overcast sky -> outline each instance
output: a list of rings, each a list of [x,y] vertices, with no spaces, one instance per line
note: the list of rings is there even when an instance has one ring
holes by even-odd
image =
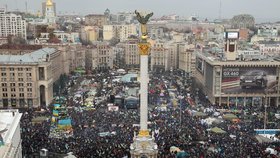
[[[111,13],[115,13],[119,11],[134,11],[135,9],[153,11],[155,17],[159,17],[163,15],[174,14],[186,17],[195,14],[201,17],[205,18],[214,19],[219,17],[219,11],[220,1],[221,1],[221,14],[222,18],[230,18],[234,15],[243,13],[250,14],[254,16],[258,22],[271,21],[275,21],[280,20],[280,0],[57,0],[53,0],[57,5],[57,13],[73,13],[73,12],[85,15],[91,13],[103,13],[107,7],[111,10]],[[7,3],[8,10],[13,10],[17,9],[20,10],[25,11],[25,2],[27,2],[27,7],[29,11],[36,11],[41,10],[41,3],[46,0],[0,0],[0,4],[4,7]]]

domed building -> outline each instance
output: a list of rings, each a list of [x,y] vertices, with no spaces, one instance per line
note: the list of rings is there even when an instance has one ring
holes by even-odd
[[[255,19],[252,15],[246,14],[242,14],[234,16],[231,20],[231,24],[232,28],[238,29],[241,28],[253,28],[255,25]]]

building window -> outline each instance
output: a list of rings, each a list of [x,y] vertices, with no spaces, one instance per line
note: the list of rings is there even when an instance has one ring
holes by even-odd
[[[18,81],[23,81],[23,78],[18,78]]]
[[[3,97],[8,97],[8,94],[7,93],[3,93]]]
[[[33,105],[33,99],[27,99],[27,103],[29,107],[32,107]]]
[[[31,77],[33,75],[31,73],[27,73],[27,77]]]
[[[29,92],[32,92],[32,88],[27,88],[28,93]]]
[[[10,83],[10,86],[13,87],[15,86],[15,83]]]
[[[18,71],[23,71],[23,68],[18,68]]]
[[[6,82],[8,80],[5,78],[1,78],[2,83],[3,82]]]
[[[10,71],[14,71],[14,68],[10,68]]]
[[[32,86],[32,83],[27,83],[27,86]]]
[[[7,88],[2,88],[3,93],[4,92],[7,92]]]
[[[26,71],[31,71],[31,68],[26,68]]]
[[[27,97],[32,97],[32,93],[27,93]]]
[[[19,97],[24,97],[24,93],[19,93]]]
[[[14,94],[11,94],[11,97],[16,97],[16,94],[12,93]]]
[[[19,87],[23,87],[24,85],[24,83],[18,83]]]
[[[19,91],[22,92],[24,91],[24,88],[19,88]]]
[[[17,90],[15,88],[11,88],[11,92],[15,92]]]
[[[3,68],[2,66],[1,71],[6,71],[6,68]]]
[[[1,73],[1,76],[6,76],[6,73]]]
[[[20,77],[23,76],[23,73],[18,73],[19,78]]]

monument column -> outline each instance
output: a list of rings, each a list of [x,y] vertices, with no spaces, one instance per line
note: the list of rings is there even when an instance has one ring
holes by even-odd
[[[151,46],[149,42],[147,42],[147,40],[148,36],[146,23],[147,23],[149,18],[154,14],[152,13],[148,14],[144,16],[139,13],[140,12],[135,11],[137,19],[140,22],[141,26],[141,33],[142,33],[140,41],[138,44],[140,56],[140,90],[140,131],[138,135],[134,140],[133,144],[131,144],[130,149],[131,157],[134,158],[157,158],[158,149],[157,145],[154,141],[153,137],[149,135],[148,126],[147,128],[148,116],[148,83],[149,79],[148,70],[148,57],[150,50]]]

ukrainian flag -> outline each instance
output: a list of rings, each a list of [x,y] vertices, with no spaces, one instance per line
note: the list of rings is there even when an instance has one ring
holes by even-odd
[[[59,116],[59,111],[57,110],[53,110],[53,116]]]
[[[61,129],[65,129],[66,130],[71,129],[72,125],[71,124],[71,119],[60,119],[62,120],[58,120],[58,128]]]

